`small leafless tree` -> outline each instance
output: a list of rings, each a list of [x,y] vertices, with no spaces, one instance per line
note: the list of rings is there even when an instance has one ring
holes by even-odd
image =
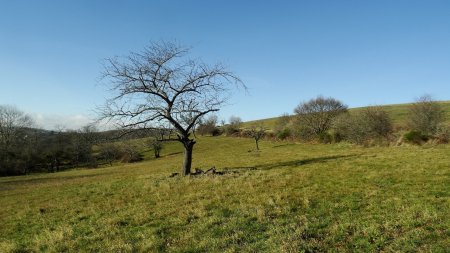
[[[148,144],[150,148],[154,151],[154,154],[155,158],[160,158],[160,153],[163,148],[163,144],[161,140],[155,139],[151,139]]]
[[[187,58],[190,49],[171,42],[162,42],[160,43],[152,43],[142,51],[137,53],[132,53],[124,59],[114,58],[108,59],[105,68],[104,76],[112,85],[111,90],[114,94],[101,110],[101,119],[106,119],[128,130],[155,128],[155,125],[163,125],[167,128],[175,129],[177,136],[166,140],[179,141],[184,147],[184,160],[182,168],[182,175],[190,175],[191,169],[193,148],[196,142],[191,136],[195,126],[200,118],[210,113],[219,111],[231,93],[231,89],[243,84],[240,79],[220,64],[212,65],[205,64],[199,60]]]
[[[259,149],[259,142],[261,138],[265,135],[265,131],[266,131],[264,127],[260,125],[258,126],[254,125],[250,128],[249,132],[250,136],[255,140],[256,148],[258,151]]]
[[[431,135],[435,134],[438,128],[439,124],[444,121],[444,113],[441,105],[437,102],[433,100],[431,96],[425,95],[417,99],[416,102],[411,105],[409,109],[409,119],[408,123],[409,127],[413,130],[418,131],[426,135]]]
[[[294,111],[297,116],[297,120],[300,127],[306,134],[306,135],[319,136],[325,133],[330,129],[332,122],[333,118],[347,111],[347,106],[340,101],[330,97],[326,98],[319,96],[318,97],[310,100],[306,102],[301,103],[296,107]]]

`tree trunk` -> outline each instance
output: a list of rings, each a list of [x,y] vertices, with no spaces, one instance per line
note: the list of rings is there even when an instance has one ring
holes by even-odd
[[[256,148],[258,151],[259,149],[259,143],[258,142],[259,140],[255,138]]]
[[[195,143],[195,141],[193,140],[188,140],[183,142],[184,148],[184,160],[182,170],[182,175],[185,176],[189,175],[191,172],[192,159],[193,147]]]

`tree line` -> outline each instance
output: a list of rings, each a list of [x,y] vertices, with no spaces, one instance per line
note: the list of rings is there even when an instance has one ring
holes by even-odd
[[[216,114],[201,117],[193,128],[192,134],[216,136],[222,135],[254,138],[256,150],[259,150],[259,141],[264,137],[282,140],[289,139],[309,142],[334,143],[344,141],[360,145],[388,144],[403,142],[422,144],[430,140],[440,143],[448,143],[450,139],[450,126],[446,124],[445,113],[440,103],[427,96],[422,96],[409,106],[407,120],[402,128],[395,127],[388,113],[380,106],[372,106],[349,112],[347,105],[336,99],[319,97],[300,103],[294,110],[294,115],[281,115],[271,131],[259,124],[253,124],[244,129],[241,117],[231,116],[227,124],[223,119],[220,123]],[[77,167],[89,167],[94,168],[100,165],[112,165],[118,161],[127,163],[141,161],[143,151],[154,151],[154,158],[159,158],[164,142],[172,140],[177,131],[169,128],[140,129],[129,132],[119,131],[100,131],[93,125],[88,125],[76,130],[66,130],[59,128],[51,131],[34,128],[33,119],[13,106],[0,106],[0,176],[26,174],[32,172],[54,172]],[[147,138],[143,145],[139,145],[129,140]]]
[[[266,137],[281,140],[289,139],[308,142],[334,143],[344,141],[360,145],[383,145],[400,144],[406,142],[417,144],[421,144],[431,141],[438,143],[448,143],[450,139],[450,126],[446,121],[445,112],[441,104],[425,94],[409,105],[407,112],[407,119],[402,125],[395,125],[388,112],[381,106],[372,106],[350,111],[347,106],[341,101],[331,97],[327,98],[320,96],[301,103],[295,108],[293,115],[284,114],[277,119],[272,131],[268,131],[259,124],[255,124],[243,129],[239,118],[235,116],[231,117],[229,125],[215,126],[216,120],[208,120],[201,122],[198,128],[202,130],[200,134],[207,134],[216,135],[220,133],[230,136],[253,137],[257,145],[263,131]]]
[[[160,141],[171,134],[165,131],[147,130],[135,131],[125,135],[123,131],[100,131],[92,124],[84,126],[77,130],[69,130],[59,126],[54,130],[45,130],[35,127],[31,117],[13,106],[0,105],[0,176],[22,175],[34,172],[56,172],[72,168],[81,167],[95,168],[100,165],[111,165],[117,161],[128,163],[142,160],[142,151],[146,149],[153,149],[157,158],[162,148],[162,144]],[[137,145],[131,140],[145,138],[149,138],[144,146]]]
[[[50,131],[34,128],[32,118],[13,106],[0,106],[0,175],[17,175],[40,171],[53,172],[71,167],[92,165],[96,162],[91,151],[92,146],[99,138],[96,128],[90,125],[75,131],[65,131],[61,128],[56,130]]]

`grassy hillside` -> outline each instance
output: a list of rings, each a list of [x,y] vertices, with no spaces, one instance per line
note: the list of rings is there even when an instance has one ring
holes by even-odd
[[[388,105],[380,106],[387,111],[393,122],[398,125],[402,125],[406,124],[407,119],[408,115],[408,109],[411,104],[396,104],[392,105]],[[271,118],[253,121],[245,122],[243,126],[244,128],[248,128],[253,124],[257,124],[257,125],[261,124],[268,129],[274,129],[275,126],[278,119],[278,117],[274,117],[276,118]],[[441,104],[445,112],[446,121],[450,124],[450,101],[443,101],[439,103]],[[361,110],[366,107],[362,107],[358,108],[351,108],[349,112],[356,112]]]
[[[362,148],[340,144],[326,145],[313,145],[283,142],[261,142],[261,151],[256,153],[252,139],[216,137],[204,137],[199,140],[194,153],[194,167],[216,167],[235,172],[219,176],[206,176],[195,178],[167,177],[173,172],[178,170],[182,157],[180,145],[174,143],[166,148],[161,159],[151,159],[144,162],[97,169],[68,171],[59,173],[0,178],[0,252],[62,252],[134,252],[243,252],[356,251],[363,252],[386,251],[423,251],[444,252],[450,248],[450,168],[450,146],[420,147],[384,147]]]

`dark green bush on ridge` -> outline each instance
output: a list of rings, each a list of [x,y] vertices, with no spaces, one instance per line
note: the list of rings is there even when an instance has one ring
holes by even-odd
[[[284,140],[290,137],[291,137],[292,134],[290,129],[289,128],[285,128],[280,131],[276,133],[276,135],[277,139]]]
[[[429,136],[426,135],[419,131],[413,130],[411,130],[403,135],[404,140],[408,142],[420,145],[429,140]]]

